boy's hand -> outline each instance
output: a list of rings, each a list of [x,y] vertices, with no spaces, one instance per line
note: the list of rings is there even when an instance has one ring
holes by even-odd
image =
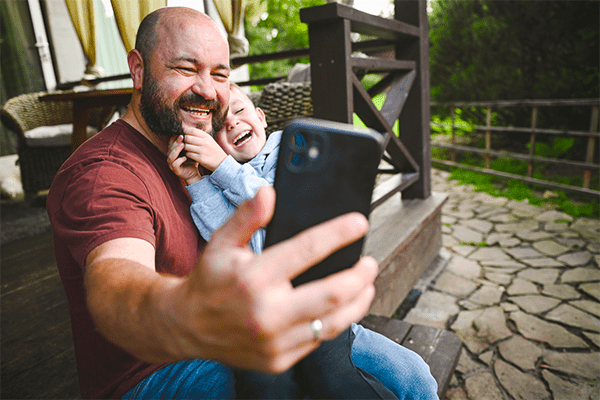
[[[202,175],[199,170],[199,164],[185,156],[178,157],[185,148],[184,136],[180,135],[176,138],[170,138],[167,159],[169,166],[174,173],[186,182],[188,186],[202,179]]]
[[[220,165],[227,156],[223,149],[220,147],[211,135],[197,128],[184,127],[183,129],[185,134],[184,142],[187,158],[195,161],[208,170],[212,172]]]

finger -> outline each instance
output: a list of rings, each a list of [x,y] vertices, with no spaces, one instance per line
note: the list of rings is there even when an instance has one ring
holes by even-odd
[[[260,271],[268,279],[278,276],[282,279],[292,279],[338,250],[354,242],[365,235],[368,230],[368,222],[364,215],[357,213],[349,213],[320,224],[306,230],[287,240],[265,249],[262,255],[265,259],[260,263],[272,267],[264,268]]]
[[[200,133],[196,135],[186,135],[184,140],[185,144],[190,145],[188,144],[200,145],[208,140],[208,135],[201,131],[199,131]]]
[[[302,321],[290,328],[282,337],[293,342],[290,342],[290,346],[300,346],[309,345],[312,343],[331,340],[337,337],[353,323],[360,321],[367,313],[373,300],[375,291],[372,287],[363,291],[356,300],[343,307],[339,307],[334,311],[316,318],[308,319]],[[321,322],[322,326],[318,334],[313,329],[311,325],[317,319]]]
[[[344,329],[351,323],[360,320],[368,310],[373,300],[375,293],[374,283],[379,271],[377,263],[373,258],[365,257],[360,260],[351,268],[330,276],[322,280],[309,283],[296,288],[296,300],[292,307],[288,307],[289,313],[294,313],[299,318],[311,321],[318,318],[322,320],[325,326],[324,331],[333,330],[325,335],[330,338]]]
[[[171,146],[170,147],[168,155],[168,159],[167,159],[169,163],[173,163],[176,159],[181,158],[185,161],[185,157],[179,157],[179,155],[184,148],[184,144],[179,142],[173,142]]]
[[[170,152],[176,145],[181,144],[184,142],[184,138],[183,135],[179,135],[175,137],[171,137],[169,140],[168,148]]]
[[[269,222],[272,216],[275,204],[275,192],[273,188],[269,186],[262,186],[258,191],[255,197],[243,203],[229,219],[219,229],[215,231],[210,242],[218,242],[214,245],[223,246],[244,246],[248,243],[254,232]]]
[[[186,162],[187,161],[186,157],[180,157],[171,163],[172,167],[177,170],[182,166],[182,164]]]
[[[311,319],[319,318],[323,315],[333,311],[341,305],[346,304],[351,302],[374,283],[379,271],[377,262],[371,257],[363,257],[355,264],[350,268],[341,271],[319,280],[314,281],[300,286],[295,289],[295,302],[286,309],[300,318]]]
[[[274,354],[268,352],[257,350],[252,346],[237,347],[233,349],[228,348],[218,349],[221,351],[215,351],[213,358],[219,359],[232,366],[240,369],[253,370],[274,374],[282,373],[287,370],[318,347],[319,343],[314,341],[301,345],[297,345],[284,353]]]
[[[256,316],[262,323],[262,328],[270,332],[281,331],[298,324],[308,324],[315,319],[323,320],[329,316],[333,316],[331,321],[327,325],[330,330],[327,335],[328,339],[345,328],[351,323],[358,321],[367,311],[371,304],[375,292],[373,283],[378,273],[377,262],[372,258],[366,257],[359,260],[353,267],[319,280],[302,285],[293,290],[293,294],[287,298],[284,304],[276,298],[270,305],[263,309],[269,313]],[[278,318],[272,318],[275,314]]]
[[[185,136],[185,141],[188,142],[195,139],[196,138],[203,138],[210,135],[204,131],[200,129],[194,127],[184,126],[183,129]]]
[[[276,374],[279,374],[284,372],[296,364],[296,363],[316,349],[320,343],[316,341],[308,341],[284,353],[279,357],[267,364],[265,372]]]

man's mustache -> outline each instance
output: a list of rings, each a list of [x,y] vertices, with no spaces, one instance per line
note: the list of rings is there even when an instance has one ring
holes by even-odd
[[[206,99],[200,95],[192,93],[186,93],[181,96],[178,101],[178,107],[187,106],[185,107],[203,108],[218,111],[222,110],[222,104],[216,100],[210,99]]]

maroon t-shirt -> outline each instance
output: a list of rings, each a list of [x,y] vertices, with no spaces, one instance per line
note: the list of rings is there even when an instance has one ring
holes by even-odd
[[[90,251],[104,242],[118,238],[138,238],[150,242],[156,250],[155,263],[157,272],[186,276],[195,265],[205,245],[191,219],[189,209],[191,201],[180,179],[170,170],[164,155],[140,133],[124,121],[118,120],[83,144],[65,163],[56,175],[47,199],[47,209],[53,228],[56,261],[69,305],[81,393],[83,398],[120,397],[141,380],[163,365],[142,362],[106,340],[96,329],[87,308],[84,287],[85,260]]]

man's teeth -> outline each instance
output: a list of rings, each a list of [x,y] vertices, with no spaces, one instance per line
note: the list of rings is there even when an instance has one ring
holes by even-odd
[[[240,146],[244,144],[251,139],[252,135],[250,130],[244,132],[239,135],[234,139],[233,144],[236,146]]]
[[[206,115],[210,114],[210,110],[209,109],[205,109],[190,107],[184,109],[187,111],[193,113],[201,114],[202,115]]]

